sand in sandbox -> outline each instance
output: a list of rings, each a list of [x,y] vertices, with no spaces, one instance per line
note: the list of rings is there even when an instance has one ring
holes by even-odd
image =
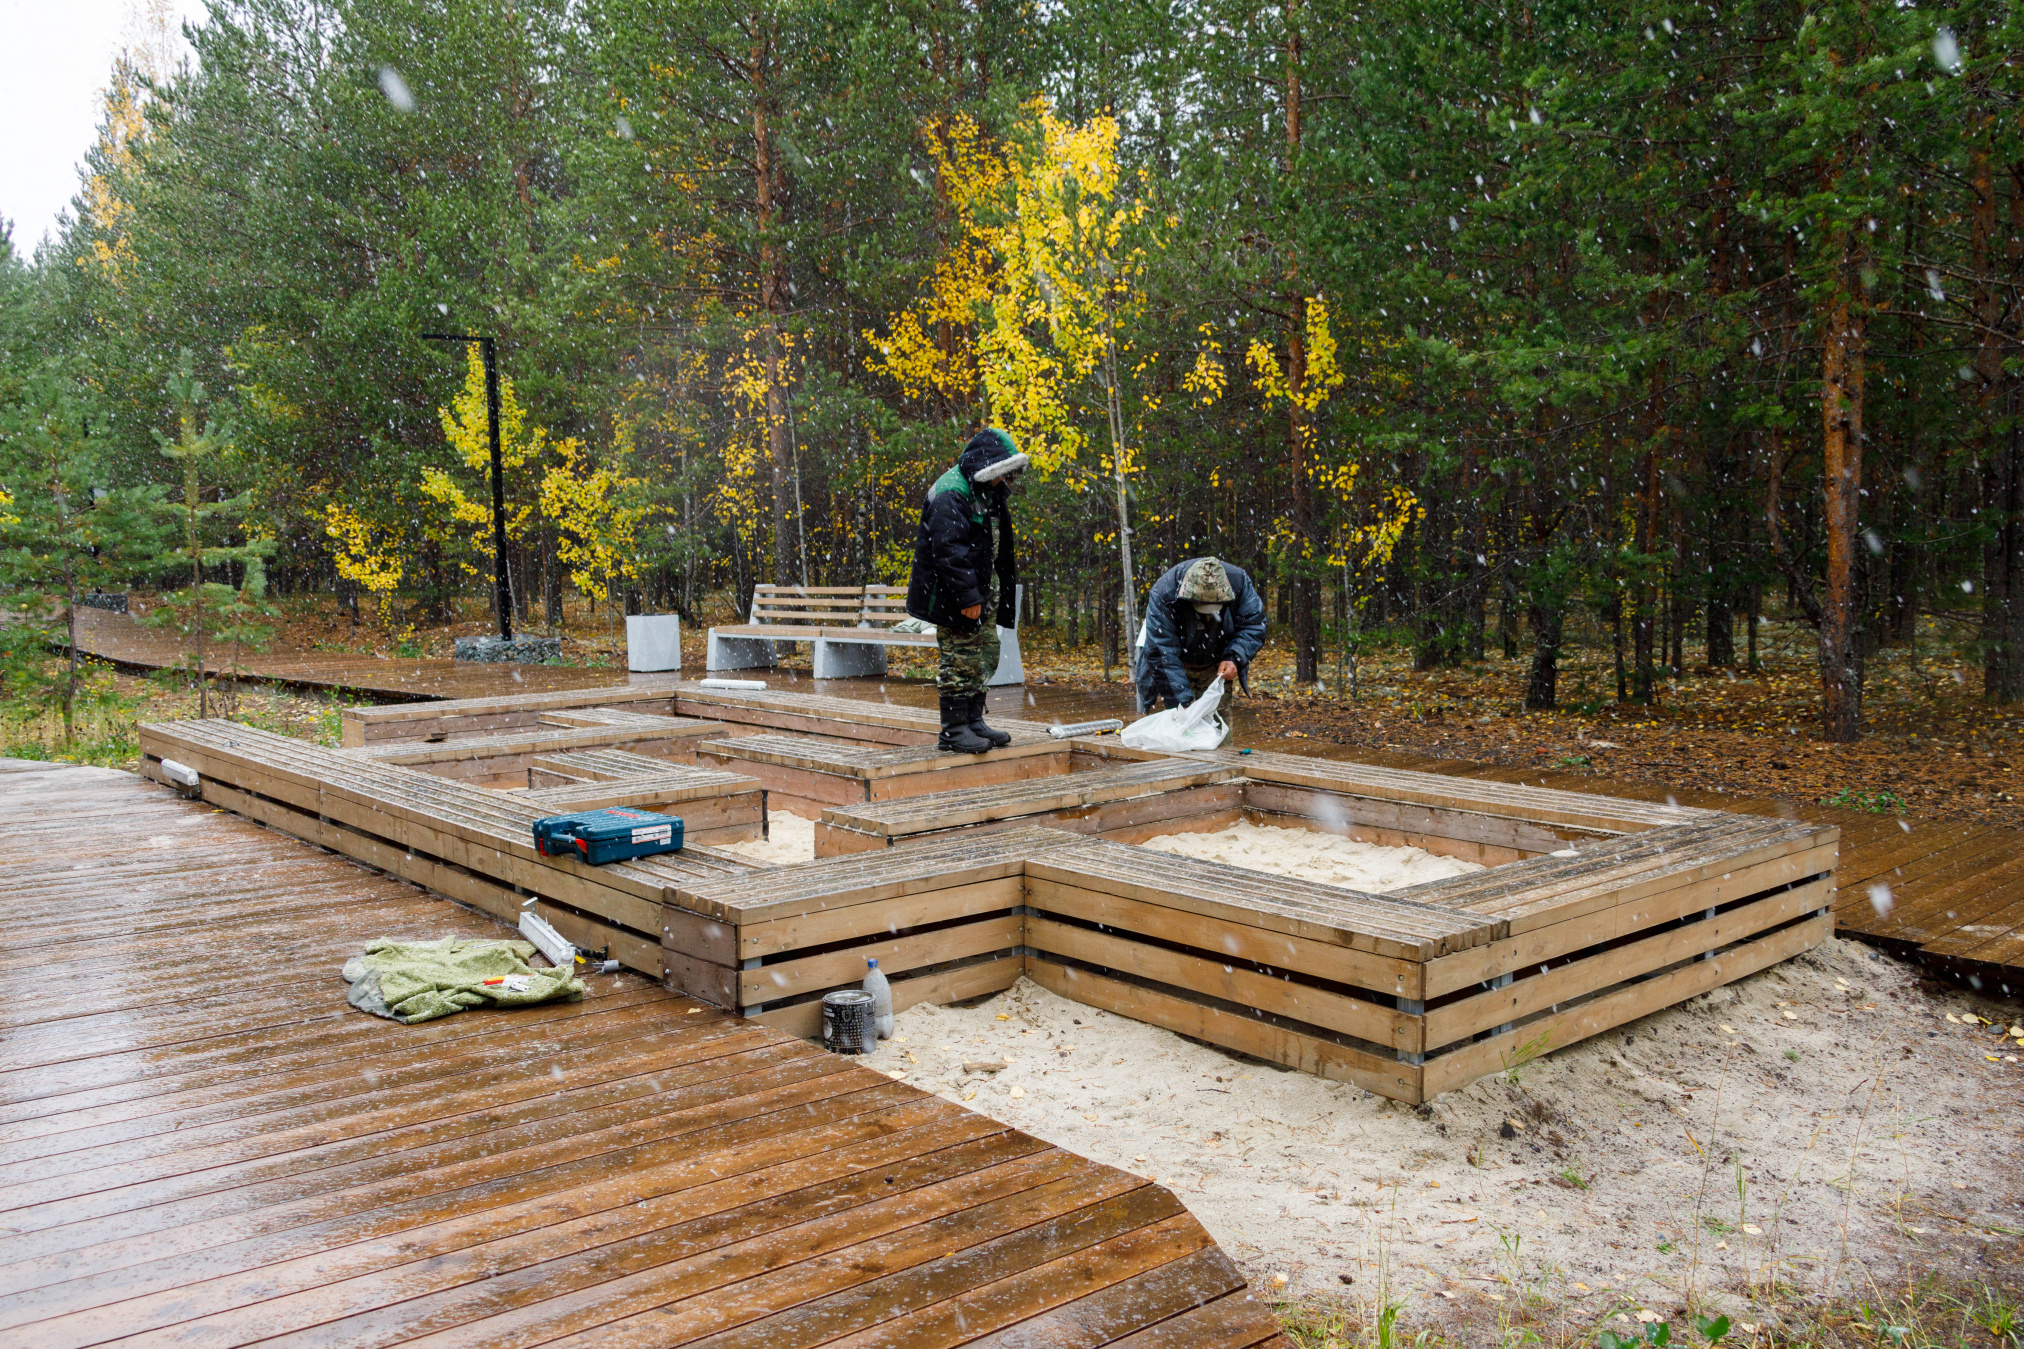
[[[1263,1289],[1286,1275],[1285,1296],[1401,1297],[1412,1321],[1494,1316],[1536,1296],[1592,1317],[1704,1295],[1753,1322],[1768,1318],[1736,1301],[1736,1289],[1775,1282],[1798,1297],[1886,1285],[1909,1265],[1951,1264],[2001,1285],[2006,1234],[2024,1226],[2019,1180],[2024,1174],[2024,1065],[2008,1063],[1992,1028],[1946,1014],[1997,1010],[1966,993],[1926,993],[1915,967],[1833,939],[1814,952],[1410,1109],[1351,1086],[1248,1058],[1059,997],[1029,980],[974,1006],[912,1006],[867,1064],[1055,1144],[1168,1185]],[[991,1073],[963,1066],[995,1059],[1008,1065]]]
[[[814,821],[781,811],[770,811],[768,817],[769,837],[719,846],[719,850],[769,865],[786,865],[814,860]]]
[[[1164,835],[1146,841],[1140,846],[1177,855],[1222,862],[1272,874],[1370,892],[1383,892],[1483,869],[1482,865],[1428,853],[1415,847],[1389,847],[1301,829],[1240,822],[1219,832]]]
[[[1305,830],[1241,823],[1217,832],[1167,835],[1148,840],[1142,846],[1179,855],[1224,862],[1263,872],[1378,893],[1481,869],[1480,865],[1436,855],[1412,847],[1387,847]],[[777,810],[769,814],[769,838],[722,845],[721,850],[767,865],[786,865],[814,860],[814,821]]]

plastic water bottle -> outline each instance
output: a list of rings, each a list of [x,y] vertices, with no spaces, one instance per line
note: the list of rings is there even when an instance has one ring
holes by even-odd
[[[863,983],[863,989],[872,999],[873,1021],[878,1039],[890,1039],[894,1032],[894,1019],[889,981],[880,969],[876,958],[868,958],[868,972]]]

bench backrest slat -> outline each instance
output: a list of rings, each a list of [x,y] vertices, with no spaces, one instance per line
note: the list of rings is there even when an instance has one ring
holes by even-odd
[[[900,586],[868,585],[863,588],[862,622],[868,625],[888,625],[902,621],[908,617],[906,610],[906,588]]]
[[[863,587],[808,587],[761,584],[754,587],[750,621],[754,624],[821,625],[848,625],[856,620],[863,607]]]

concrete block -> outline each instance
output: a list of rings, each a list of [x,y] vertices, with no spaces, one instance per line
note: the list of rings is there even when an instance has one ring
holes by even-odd
[[[662,615],[628,615],[626,621],[628,669],[633,672],[679,671],[682,667],[680,615]]]
[[[872,642],[860,642],[836,638],[817,638],[813,643],[813,677],[819,680],[824,679],[868,677],[882,677],[888,672],[887,653],[884,644]]]
[[[773,641],[761,638],[723,636],[713,629],[708,632],[706,670],[769,668],[777,663],[776,646]]]

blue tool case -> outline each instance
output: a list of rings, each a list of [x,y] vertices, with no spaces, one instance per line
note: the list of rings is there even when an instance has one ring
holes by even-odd
[[[532,826],[537,851],[547,856],[568,856],[595,865],[681,850],[683,843],[683,821],[679,818],[626,807],[615,807],[537,819]]]

